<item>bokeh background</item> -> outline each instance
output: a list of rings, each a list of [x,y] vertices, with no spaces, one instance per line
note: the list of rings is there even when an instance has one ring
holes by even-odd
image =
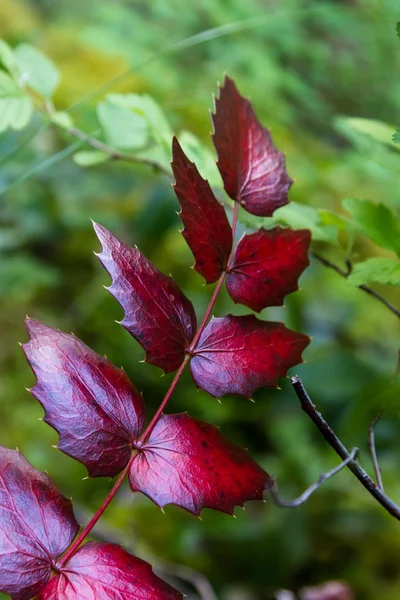
[[[340,115],[366,117],[400,125],[400,42],[394,30],[399,16],[399,0],[348,0],[327,2],[300,0],[205,0],[194,4],[182,0],[2,0],[0,4],[0,36],[11,45],[26,41],[40,48],[54,60],[63,76],[54,100],[61,111],[75,105],[71,113],[85,132],[95,128],[94,105],[105,93],[103,86],[125,71],[106,91],[148,93],[161,105],[175,130],[192,130],[209,147],[211,95],[225,71],[235,78],[243,94],[250,96],[261,121],[271,127],[277,146],[287,153],[288,169],[295,181],[290,198],[303,204],[340,212],[344,197],[370,198],[400,209],[400,154],[393,149],[374,146],[344,132]],[[149,415],[158,405],[171,380],[155,368],[138,362],[144,357],[141,348],[118,324],[122,310],[102,287],[109,280],[91,252],[99,247],[90,223],[91,217],[143,251],[162,271],[171,272],[202,315],[211,291],[191,268],[192,257],[178,231],[177,202],[167,177],[134,165],[111,163],[82,170],[64,150],[73,142],[36,117],[27,130],[0,135],[0,443],[20,449],[38,469],[47,470],[67,497],[72,496],[80,522],[86,522],[113,484],[106,480],[84,480],[85,468],[53,448],[58,436],[39,419],[43,411],[25,389],[34,383],[18,343],[27,340],[23,325],[25,313],[66,331],[73,331],[98,352],[124,368],[145,397]],[[118,541],[156,564],[164,577],[205,575],[221,600],[267,600],[283,588],[292,590],[338,578],[349,583],[356,598],[396,600],[400,597],[400,524],[386,514],[347,470],[323,486],[304,506],[296,510],[277,509],[271,504],[248,504],[245,511],[237,510],[236,519],[206,510],[201,521],[172,506],[164,514],[148,500],[123,488],[95,531],[100,538]],[[360,446],[362,465],[371,470],[366,441],[369,423],[383,404],[387,407],[375,433],[387,492],[400,501],[400,458],[399,387],[392,383],[400,341],[399,320],[378,302],[314,261],[301,280],[301,291],[288,297],[285,308],[264,310],[261,317],[279,320],[314,337],[298,370],[319,407],[349,447]],[[218,424],[226,435],[245,447],[279,482],[282,495],[292,498],[339,461],[303,413],[288,381],[282,381],[282,391],[259,391],[254,404],[227,396],[221,404],[195,388],[186,374],[170,403],[170,411],[189,410],[192,415]],[[355,247],[355,256],[381,255],[383,251],[361,236]],[[320,241],[315,249],[343,264],[343,253]],[[241,311],[223,293],[214,314]],[[399,307],[400,294],[392,288],[379,290]]]

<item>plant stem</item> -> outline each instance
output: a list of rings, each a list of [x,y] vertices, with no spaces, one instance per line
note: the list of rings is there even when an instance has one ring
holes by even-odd
[[[291,501],[284,501],[279,494],[277,483],[273,481],[271,486],[268,488],[276,505],[283,508],[296,508],[305,503],[314,492],[326,481],[335,475],[351,462],[354,460],[359,451],[358,448],[353,448],[349,456],[335,468],[328,472],[320,475],[317,482],[316,482],[310,486],[297,498]]]
[[[302,410],[308,415],[317,427],[325,439],[336,452],[343,460],[349,459],[351,454],[346,448],[328,424],[312,402],[301,380],[298,376],[292,376],[291,381],[292,385],[300,401]],[[398,520],[400,520],[400,507],[392,501],[376,483],[371,478],[355,459],[348,462],[348,467],[367,490],[390,514]]]
[[[180,379],[199,341],[201,335],[208,321],[226,276],[226,269],[221,275],[218,281],[211,298],[203,318],[193,339],[188,352],[183,362],[176,373],[174,378],[162,402],[145,430],[138,440],[137,444],[141,445],[147,440],[154,428],[166,406]],[[239,203],[235,202],[232,226],[232,249],[227,264],[227,269],[231,266],[234,253],[234,242],[236,231],[238,217]]]
[[[359,285],[357,287],[375,298],[382,303],[394,314],[400,319],[400,310],[398,309],[385,298],[373,289],[366,285]],[[337,265],[329,260],[316,253],[313,253],[312,256],[318,260],[323,265],[336,271],[338,274],[347,279],[351,272],[351,263],[348,264],[349,268],[346,271],[342,269]]]
[[[374,434],[375,427],[380,418],[382,414],[382,409],[371,423],[368,432],[368,443],[375,472],[378,486],[383,492],[384,490],[383,483],[376,450],[375,441],[375,432]]]
[[[114,497],[121,486],[136,454],[134,453],[126,466],[119,476],[114,485],[98,510],[83,530],[79,534],[66,552],[61,558],[57,566],[60,568],[65,565],[72,556],[78,549],[81,544],[96,524]]]

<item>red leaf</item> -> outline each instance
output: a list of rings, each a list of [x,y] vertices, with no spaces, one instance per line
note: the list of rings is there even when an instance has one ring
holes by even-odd
[[[218,279],[225,268],[232,248],[232,232],[224,208],[216,199],[208,182],[202,178],[194,164],[185,155],[176,137],[173,137],[173,158],[172,167],[176,182],[174,189],[181,206],[181,211],[179,215],[184,225],[182,234],[193,253],[196,262],[194,267],[205,279],[207,283],[213,283]]]
[[[154,574],[150,565],[142,560],[127,553],[120,547],[113,544],[105,543],[88,542],[80,548],[60,571],[58,575],[51,579],[38,596],[36,600],[179,600],[183,598],[182,594],[163,581]]]
[[[197,386],[218,398],[227,393],[250,398],[255,390],[264,387],[277,387],[278,378],[286,375],[288,368],[302,362],[301,354],[309,342],[309,337],[287,329],[282,323],[261,321],[252,315],[238,317],[230,315],[223,318],[212,318],[203,331],[191,362],[191,374]]]
[[[129,248],[103,227],[94,223],[94,227],[104,251],[98,257],[112,278],[112,283],[109,290],[126,312],[122,324],[142,346],[146,352],[146,361],[169,372],[176,370],[184,360],[186,347],[190,344],[196,329],[196,318],[192,304],[181,291],[172,278],[163,274],[136,248]]]
[[[0,590],[9,595],[15,600],[28,600],[37,593],[48,580],[59,555],[65,551],[75,536],[79,528],[73,514],[71,502],[62,496],[50,478],[37,470],[18,452],[0,446]]]
[[[262,229],[252,234],[243,236],[236,248],[232,265],[229,271],[226,281],[228,292],[236,303],[241,303],[258,312],[268,306],[279,306],[283,304],[284,296],[298,289],[298,279],[305,268],[309,265],[308,250],[311,239],[311,233],[307,230],[297,230],[276,228],[269,230]]]
[[[273,143],[269,131],[260,124],[249,101],[240,95],[232,79],[225,77],[224,86],[220,88],[220,97],[215,99],[215,113],[212,117],[214,128],[213,140],[218,156],[217,165],[221,174],[227,194],[233,199],[237,201],[250,213],[261,216],[271,216],[276,209],[288,203],[287,194],[293,180],[287,175],[284,155],[277,150]]]
[[[175,504],[197,515],[206,507],[231,514],[236,505],[243,506],[244,502],[250,500],[261,500],[269,478],[266,472],[251,459],[247,452],[224,437],[215,426],[193,419],[185,413],[175,415],[163,415],[157,423],[150,436],[132,463],[129,475],[132,490],[144,493],[161,508],[170,503]]]
[[[45,410],[45,421],[57,430],[60,436],[59,448],[85,465],[92,476],[113,476],[119,473],[128,463],[132,450],[132,445],[143,426],[145,414],[141,396],[136,390],[123,370],[118,369],[105,358],[95,353],[75,336],[66,334],[46,326],[35,320],[27,319],[26,326],[31,338],[29,342],[23,346],[26,356],[37,378],[37,383],[31,391],[34,397],[41,403]]]

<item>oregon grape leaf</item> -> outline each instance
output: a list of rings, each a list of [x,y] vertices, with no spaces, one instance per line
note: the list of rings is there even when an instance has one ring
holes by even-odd
[[[278,378],[285,376],[289,368],[302,362],[302,353],[310,341],[306,335],[287,329],[282,323],[261,321],[252,315],[242,316],[229,315],[222,318],[212,318],[205,328],[194,351],[190,366],[193,379],[197,386],[218,398],[226,394],[232,394],[250,398],[255,390],[264,387],[277,387]]]
[[[142,346],[146,352],[146,361],[169,372],[176,370],[184,360],[186,348],[192,339],[196,328],[196,318],[192,304],[171,278],[163,274],[136,248],[130,248],[100,225],[94,224],[95,230],[103,248],[103,252],[97,256],[112,278],[112,284],[108,289],[126,312],[122,324]]]
[[[261,229],[254,233],[244,235],[237,245],[233,259],[226,280],[227,289],[234,301],[244,305],[257,312],[268,306],[281,306],[286,295],[298,289],[298,279],[303,271],[309,265],[308,252],[312,234],[307,230],[293,230],[276,227],[269,230]]]
[[[132,445],[143,426],[145,417],[142,397],[133,386],[125,372],[111,364],[106,358],[97,354],[76,337],[51,328],[33,319],[27,319],[26,326],[31,340],[22,346],[37,380],[36,384],[30,392],[42,405],[45,410],[45,421],[57,430],[60,436],[59,448],[85,465],[91,476],[114,476],[124,468],[129,460],[132,450]]]
[[[244,502],[250,500],[262,500],[264,491],[269,481],[269,477],[265,471],[251,459],[247,452],[223,436],[215,426],[199,421],[184,413],[173,415],[162,415],[150,435],[131,464],[129,475],[132,491],[140,491],[152,499],[158,506],[163,507],[171,502],[197,515],[205,508],[209,508],[232,514],[235,506],[243,506]]]
[[[119,546],[107,543],[88,542],[82,546],[48,583],[38,596],[36,600],[182,600],[182,594],[163,581],[154,574],[150,565],[144,561],[127,553]]]
[[[172,167],[176,182],[174,188],[181,206],[181,211],[179,215],[184,225],[182,233],[196,260],[194,267],[205,279],[208,284],[218,280],[226,265],[232,248],[232,231],[223,206],[216,199],[208,182],[202,178],[195,164],[189,160],[183,151],[177,139],[173,138],[173,156]]]
[[[0,446],[0,591],[10,595],[15,600],[29,600],[43,587],[50,578],[51,570],[60,554],[70,545],[79,528],[73,513],[71,502],[62,496],[50,478],[37,470],[18,452]]]
[[[255,115],[251,102],[240,95],[233,80],[225,76],[224,86],[220,88],[220,97],[215,99],[215,112],[212,116],[214,129],[213,140],[218,156],[217,164],[223,180],[225,190],[232,199],[237,201],[250,213],[260,216],[271,216],[275,210],[289,202],[287,194],[292,182],[286,171],[284,154],[278,151],[273,142],[269,131],[262,126]]]

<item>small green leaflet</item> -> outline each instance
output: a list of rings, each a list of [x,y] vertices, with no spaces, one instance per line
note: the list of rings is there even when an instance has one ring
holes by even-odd
[[[147,125],[144,119],[127,108],[113,103],[108,96],[105,101],[98,104],[97,109],[97,116],[104,133],[105,138],[108,144],[115,148],[122,150],[133,150],[141,148],[145,145],[148,139],[148,130]]]
[[[372,283],[388,284],[396,286],[400,286],[400,263],[387,258],[371,258],[355,265],[352,272],[347,279],[350,284],[357,286]]]
[[[400,256],[400,220],[393,211],[381,203],[377,204],[370,201],[364,200],[347,198],[343,202],[343,206],[360,226],[362,231],[377,244],[382,247],[395,252]]]
[[[20,44],[13,50],[13,56],[16,64],[20,72],[19,78],[23,84],[28,86],[46,98],[50,98],[60,82],[60,75],[58,70],[54,63],[43,53],[36,48],[28,44]]]
[[[398,21],[396,25],[396,31],[399,38],[400,38],[400,21]]]
[[[392,137],[392,141],[395,143],[400,144],[400,129],[397,129],[396,133],[394,133]]]
[[[33,110],[33,105],[31,99],[23,93],[23,92],[11,78],[4,72],[0,70],[0,133],[10,128],[17,130],[23,129],[29,122],[31,118]]]

